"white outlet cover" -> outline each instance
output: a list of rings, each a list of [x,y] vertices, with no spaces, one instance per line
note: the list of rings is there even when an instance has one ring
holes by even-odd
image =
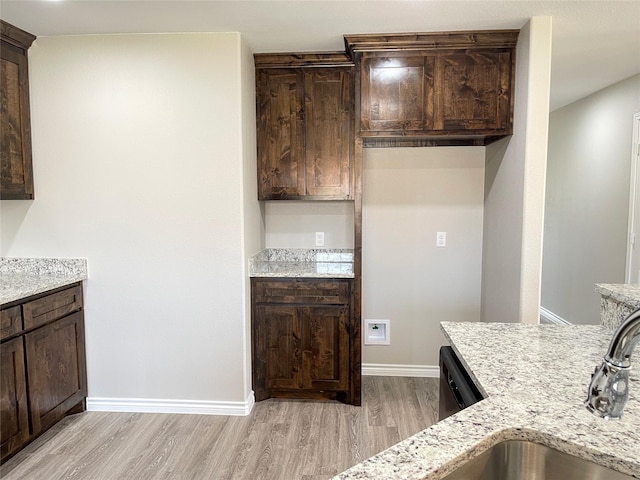
[[[376,319],[364,319],[365,326],[364,331],[365,332],[364,339],[364,345],[390,345],[390,320],[386,319],[382,320]]]

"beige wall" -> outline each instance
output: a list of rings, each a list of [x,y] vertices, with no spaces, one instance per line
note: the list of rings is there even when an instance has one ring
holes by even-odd
[[[440,321],[478,321],[480,316],[484,159],[484,148],[480,147],[364,149],[363,245],[363,284],[362,305],[363,319],[390,319],[391,342],[389,346],[363,346],[363,361],[365,370],[373,364],[424,366],[438,365],[438,348],[446,343],[439,327]],[[442,249],[435,246],[437,231],[447,231],[447,246]]]
[[[36,201],[2,202],[1,254],[7,257],[88,257],[89,279],[86,285],[86,326],[89,398],[135,409],[141,398],[175,402],[180,407],[195,401],[198,411],[221,407],[240,412],[249,404],[248,329],[246,258],[260,248],[261,226],[254,186],[255,164],[252,82],[249,74],[249,53],[242,47],[239,33],[214,34],[114,35],[39,37],[30,50],[31,98]]]
[[[482,321],[538,323],[539,317],[543,221],[549,103],[551,44],[551,17],[534,17],[521,29],[516,54],[516,88],[513,136],[486,147],[486,162],[482,290]]]
[[[240,65],[242,116],[241,120],[242,136],[241,146],[242,150],[243,208],[244,230],[242,234],[244,256],[242,264],[238,266],[241,270],[241,275],[244,279],[243,287],[244,307],[243,327],[244,327],[243,343],[244,357],[243,372],[245,372],[243,398],[250,398],[252,392],[251,369],[251,296],[250,281],[247,270],[250,257],[265,248],[264,211],[264,202],[257,202],[257,166],[255,88],[255,73],[253,55],[248,46],[242,41],[241,46],[241,61]]]
[[[267,248],[315,248],[315,233],[321,231],[325,233],[325,246],[320,248],[349,249],[354,248],[354,204],[350,201],[323,202],[303,201],[266,201],[264,206],[265,212],[265,242]]]
[[[627,241],[633,114],[640,111],[640,74],[625,80],[551,113],[548,153],[549,159],[545,221],[542,293],[542,306],[554,314],[572,323],[599,324],[600,297],[594,290],[595,283],[624,283]]]

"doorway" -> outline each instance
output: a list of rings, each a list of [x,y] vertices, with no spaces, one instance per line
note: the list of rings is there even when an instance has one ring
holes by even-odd
[[[640,234],[640,113],[635,113],[633,117],[633,137],[631,167],[629,219],[629,223],[627,245],[627,256],[626,283],[640,284],[640,239],[635,238]]]

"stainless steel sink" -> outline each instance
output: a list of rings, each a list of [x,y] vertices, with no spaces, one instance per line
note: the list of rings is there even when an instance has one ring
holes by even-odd
[[[531,442],[511,440],[499,443],[477,457],[464,464],[452,473],[443,478],[443,480],[633,480],[633,477],[615,471],[611,469],[543,445]]]

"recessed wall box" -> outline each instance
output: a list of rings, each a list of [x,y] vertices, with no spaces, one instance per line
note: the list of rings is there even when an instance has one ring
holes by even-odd
[[[365,319],[365,328],[364,345],[390,345],[390,320],[386,319],[382,320],[372,319]]]

